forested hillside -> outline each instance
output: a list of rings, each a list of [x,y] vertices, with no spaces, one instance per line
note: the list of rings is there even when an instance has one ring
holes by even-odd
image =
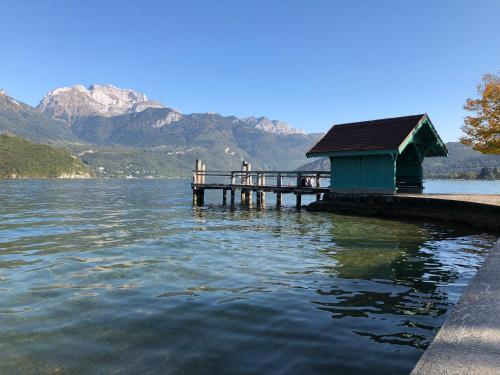
[[[64,150],[41,144],[36,144],[16,136],[12,136],[4,134],[0,134],[0,178],[83,178],[92,176],[80,160]]]

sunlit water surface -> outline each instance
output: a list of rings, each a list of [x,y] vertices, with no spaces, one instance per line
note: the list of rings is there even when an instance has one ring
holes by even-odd
[[[444,180],[434,180],[431,179],[424,181],[424,193],[451,194],[500,194],[500,180]]]
[[[0,181],[0,373],[157,374],[407,374],[439,329],[493,242],[495,237],[435,223],[402,222],[296,211],[292,208],[257,210],[221,207],[219,194],[207,194],[208,206],[192,210],[189,181],[145,180],[92,180],[84,181]]]

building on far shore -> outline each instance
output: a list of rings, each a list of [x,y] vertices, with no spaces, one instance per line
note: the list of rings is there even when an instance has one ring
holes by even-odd
[[[423,192],[423,183],[422,162],[425,157],[445,157],[449,153],[427,114],[426,114],[334,125],[318,143],[307,153],[307,157],[329,157],[331,164],[331,179],[330,183],[331,191],[335,193],[365,193],[394,194],[398,192],[419,193]]]

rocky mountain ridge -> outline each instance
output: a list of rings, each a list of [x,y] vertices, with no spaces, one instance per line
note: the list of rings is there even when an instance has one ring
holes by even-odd
[[[62,120],[71,123],[78,118],[87,116],[96,115],[107,117],[140,112],[148,108],[167,108],[158,101],[149,100],[145,95],[130,89],[122,89],[112,85],[104,85],[92,84],[88,88],[78,84],[70,87],[56,88],[45,95],[38,105],[37,109],[50,117]]]
[[[253,125],[255,128],[263,130],[270,133],[293,134],[306,134],[302,129],[298,129],[291,127],[288,123],[277,120],[271,120],[263,116],[259,117],[255,117],[251,117],[243,118],[240,120],[250,125]]]
[[[57,88],[47,93],[37,106],[38,110],[49,117],[65,121],[69,124],[82,123],[81,119],[98,116],[105,117],[110,117],[141,113],[147,109],[165,109],[169,111],[158,111],[155,116],[155,121],[150,124],[153,128],[160,128],[182,120],[184,116],[193,116],[193,115],[210,117],[219,114],[213,113],[183,114],[176,110],[167,107],[157,101],[150,100],[143,94],[130,89],[122,89],[112,85],[91,84],[88,88],[78,84],[70,87]],[[280,134],[306,134],[303,130],[294,128],[284,121],[272,120],[264,116],[252,117],[238,119],[234,123],[246,124],[269,133]],[[161,113],[164,117],[159,116]]]

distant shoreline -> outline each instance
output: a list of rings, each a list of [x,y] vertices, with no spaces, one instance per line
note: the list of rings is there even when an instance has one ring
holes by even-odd
[[[462,178],[446,177],[428,177],[423,179],[425,180],[446,180],[465,181],[492,181],[492,182],[496,181],[500,181],[500,179],[495,179],[475,178],[466,178],[460,177]]]
[[[0,180],[189,180],[192,178],[189,176],[163,176],[141,177],[101,177],[97,176],[81,177],[24,177],[0,177]],[[500,181],[500,179],[473,179],[455,178],[433,177],[424,178],[424,182],[430,180],[434,181],[438,180],[447,181],[476,181],[493,182]]]

